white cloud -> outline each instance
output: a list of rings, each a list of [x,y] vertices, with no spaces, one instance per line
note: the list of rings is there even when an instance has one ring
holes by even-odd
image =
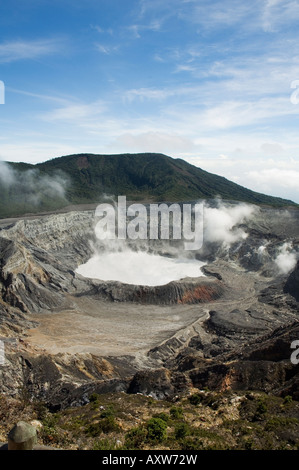
[[[267,155],[275,155],[284,153],[284,150],[282,146],[278,143],[272,143],[266,142],[268,143],[263,143],[261,146],[261,150]]]
[[[287,189],[287,191],[297,191],[299,187],[299,171],[289,169],[275,168],[263,169],[258,171],[254,170],[247,172],[246,179],[251,186],[252,187],[259,188],[259,191],[267,193],[274,191],[280,190],[281,193],[285,193]]]
[[[134,24],[127,27],[127,30],[133,33],[133,35],[136,39],[141,38],[142,34],[142,32],[151,31],[153,32],[160,31],[163,21],[162,19],[155,19],[146,24]]]
[[[181,152],[186,152],[194,150],[194,145],[192,141],[185,137],[178,134],[154,131],[150,131],[146,132],[133,134],[129,132],[123,134],[116,139],[111,145],[113,148],[117,148],[120,152],[124,149],[131,152],[141,152],[145,151],[149,152],[166,153],[171,154]]]
[[[95,30],[99,33],[104,34],[108,34],[112,36],[114,33],[112,28],[102,28],[101,26],[97,25],[91,25],[91,28]]]
[[[190,163],[202,168],[208,171],[225,177],[234,182],[257,192],[291,200],[299,203],[299,160],[282,155],[265,158],[259,150],[261,146],[259,139],[256,135],[251,139],[244,135],[242,140],[242,136],[238,135],[235,140],[233,138],[221,141],[226,150],[224,154],[226,158],[216,154],[216,147],[213,155],[211,151],[213,143],[210,139],[206,140],[198,140],[201,145],[201,149],[199,149],[198,156],[194,156],[194,150],[191,155],[186,152],[183,157]],[[233,151],[233,144],[241,146]],[[205,151],[208,147],[210,150],[208,154]],[[226,151],[230,147],[230,151]]]
[[[292,23],[297,21],[299,17],[299,5],[298,1],[294,0],[264,0],[264,7],[262,15],[262,25],[264,30],[271,33],[279,31],[283,25]]]
[[[78,153],[81,149],[79,147],[71,143],[67,144],[60,142],[55,143],[54,142],[45,138],[41,141],[35,139],[31,141],[25,142],[21,140],[19,143],[9,144],[0,144],[0,159],[12,162],[25,162],[33,164],[38,163],[60,156]],[[83,149],[86,150],[87,146]]]
[[[56,53],[61,50],[61,41],[54,39],[48,39],[44,40],[40,40],[28,41],[15,41],[7,42],[0,44],[0,63],[11,62],[19,60],[30,59],[34,59],[43,56]]]
[[[138,89],[131,89],[127,91],[123,94],[123,98],[125,102],[127,101],[131,102],[136,99],[143,101],[144,99],[149,100],[163,100],[175,94],[175,91],[170,89],[144,88],[140,88]]]
[[[105,110],[105,104],[101,101],[96,101],[96,102],[89,104],[71,103],[67,105],[53,110],[46,113],[42,117],[43,119],[49,121],[61,121],[68,122],[70,121],[77,122],[78,125],[84,125],[85,120],[88,119],[97,117],[102,114]]]
[[[109,55],[109,54],[117,52],[119,50],[119,46],[108,45],[104,45],[102,44],[96,43],[95,46],[98,51],[104,54]]]

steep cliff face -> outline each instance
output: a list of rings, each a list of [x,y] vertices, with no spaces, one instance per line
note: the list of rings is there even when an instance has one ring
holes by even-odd
[[[72,282],[74,275],[74,270],[78,265],[90,256],[93,233],[92,226],[92,214],[88,212],[54,215],[31,220],[21,220],[3,227],[0,231],[0,284],[3,301],[25,313],[34,313],[44,310],[51,310],[65,305],[66,293],[73,291]]]
[[[63,261],[75,269],[79,263],[91,254],[90,244],[94,239],[94,211],[82,211],[80,212],[71,212],[63,214],[58,214],[33,218],[21,219],[14,223],[6,222],[1,222],[0,229],[0,237],[8,239],[20,243],[29,249],[40,249],[47,253],[55,253],[64,256]]]

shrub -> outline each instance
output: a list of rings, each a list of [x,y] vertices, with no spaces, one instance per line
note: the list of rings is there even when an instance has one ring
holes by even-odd
[[[114,417],[115,413],[113,405],[109,405],[109,407],[105,410],[103,410],[100,416],[100,418]]]
[[[95,393],[94,393],[90,395],[89,399],[92,409],[96,409],[99,406],[100,402],[100,398],[99,394]]]
[[[267,411],[267,407],[265,403],[261,400],[259,400],[256,407],[256,410],[253,416],[253,421],[257,421],[262,420],[265,415]]]
[[[44,443],[48,444],[49,443],[57,443],[59,439],[57,427],[57,423],[58,419],[57,415],[51,414],[47,414],[42,421],[43,426],[41,432],[41,437]]]
[[[289,430],[293,427],[299,425],[299,421],[298,419],[294,417],[274,416],[268,420],[268,421],[265,427],[265,430],[270,431],[277,431],[283,428]]]
[[[288,404],[292,402],[292,396],[288,395],[284,397],[283,405],[284,404]]]
[[[178,419],[183,417],[183,409],[180,407],[173,406],[170,410],[170,416],[174,419]]]
[[[119,426],[115,420],[116,419],[112,416],[107,416],[109,417],[101,418],[98,422],[90,424],[87,428],[86,432],[89,436],[94,437],[98,436],[102,433],[107,433],[117,431],[119,430]]]
[[[197,405],[201,402],[202,398],[201,395],[197,394],[194,394],[189,397],[189,401],[191,404],[196,406]]]
[[[91,403],[96,402],[98,402],[100,397],[99,394],[95,393],[92,393],[89,398],[89,400]]]
[[[262,401],[259,401],[257,406],[256,413],[261,414],[265,414],[267,412],[267,408],[266,404]]]
[[[186,437],[190,432],[189,426],[186,423],[182,422],[183,423],[179,423],[175,428],[175,438],[178,439],[182,439]]]
[[[158,413],[154,415],[153,414],[153,418],[159,418],[166,422],[167,423],[169,422],[169,418],[170,418],[168,414],[164,412],[160,412],[162,413]]]
[[[157,442],[162,442],[165,437],[166,437],[166,433],[167,425],[165,421],[160,418],[155,418],[153,417],[148,421],[147,426],[147,436],[150,441]]]
[[[144,443],[146,439],[147,435],[147,430],[143,427],[135,427],[137,428],[132,428],[125,436],[125,448],[130,449],[140,449]]]
[[[180,446],[181,450],[199,450],[203,449],[203,442],[200,440],[196,438],[186,437],[180,441]]]
[[[94,443],[92,450],[121,450],[122,447],[119,445],[113,440],[107,439],[109,438],[104,438]]]

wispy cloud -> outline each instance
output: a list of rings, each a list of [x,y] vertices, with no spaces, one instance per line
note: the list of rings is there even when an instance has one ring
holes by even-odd
[[[100,26],[96,25],[91,25],[91,28],[98,32],[98,33],[103,34],[108,34],[112,36],[114,33],[112,28],[104,28]]]
[[[6,63],[20,60],[31,59],[35,59],[47,55],[54,54],[61,50],[61,41],[54,39],[40,39],[42,40],[28,41],[21,41],[23,40],[6,42],[0,44],[0,63]]]
[[[42,119],[47,121],[54,122],[54,121],[75,122],[79,125],[85,125],[86,120],[98,118],[99,116],[103,114],[106,109],[106,105],[101,100],[89,104],[81,103],[69,103],[66,105],[52,110],[46,113],[41,116]]]
[[[59,103],[62,105],[67,104],[70,98],[64,97],[60,97],[56,95],[53,95],[37,93],[30,91],[17,89],[9,87],[7,87],[7,91],[10,92],[30,97],[35,98],[39,100],[44,101]]]
[[[149,31],[153,32],[158,31],[160,31],[163,23],[163,19],[156,19],[151,21],[147,24],[133,24],[127,27],[127,30],[132,33],[135,38],[141,38],[143,32]]]
[[[4,158],[19,159],[20,154],[27,160],[44,158],[83,151],[113,153],[117,152],[156,151],[187,159],[208,171],[214,172],[254,189],[289,196],[294,193],[299,202],[298,173],[299,161],[294,157],[299,154],[298,129],[299,104],[291,102],[291,95],[299,89],[291,89],[291,83],[299,80],[299,62],[297,25],[299,18],[299,0],[252,0],[248,2],[233,0],[136,0],[126,4],[118,1],[120,8],[112,12],[110,3],[89,0],[74,8],[72,16],[60,4],[59,12],[65,11],[65,36],[53,38],[50,31],[57,31],[53,17],[45,27],[42,39],[38,35],[41,30],[36,18],[27,18],[25,35],[31,25],[35,40],[16,40],[7,25],[0,43],[0,62],[8,74],[15,72],[9,63],[24,60],[19,64],[32,88],[24,92],[22,82],[16,76],[6,83],[7,99],[12,106],[5,108],[5,123],[2,117],[1,151]],[[39,58],[63,53],[70,52],[68,60],[49,70]],[[25,59],[33,59],[37,63],[28,65]],[[10,22],[13,17],[13,7],[6,6],[11,13]],[[285,181],[278,181],[280,173]],[[289,187],[282,186],[289,180]]]
[[[170,88],[165,89],[149,88],[140,88],[138,89],[131,89],[124,92],[123,98],[124,102],[132,102],[136,99],[141,100],[139,101],[150,100],[163,100],[171,96],[176,93],[176,91]]]
[[[146,147],[147,151],[160,153],[185,152],[195,151],[195,144],[189,139],[175,132],[171,133],[157,131],[150,131],[138,133],[127,132],[116,138],[112,145],[117,149],[129,148],[132,151],[140,151],[140,149]]]
[[[101,53],[108,55],[114,53],[118,51],[120,46],[116,45],[106,45],[98,43],[96,43],[95,46],[97,51],[98,51]]]
[[[262,20],[262,24],[264,31],[272,33],[278,31],[286,24],[290,25],[291,24],[298,21],[299,17],[299,2],[296,0],[265,0],[263,3]]]
[[[249,2],[241,2],[238,0],[215,0],[212,2],[209,0],[165,0],[162,2],[159,0],[140,0],[139,7],[139,17],[143,19],[155,15],[165,20],[175,17],[187,23],[199,26],[198,33],[209,32],[221,28],[229,28],[239,26],[242,31],[263,31],[267,33],[277,32],[283,25],[292,23],[295,24],[299,17],[299,4],[297,0],[252,0]]]

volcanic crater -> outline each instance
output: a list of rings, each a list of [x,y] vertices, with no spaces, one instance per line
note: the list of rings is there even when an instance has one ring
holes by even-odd
[[[184,257],[198,264],[198,276],[179,278],[161,285],[152,285],[97,279],[79,274],[78,268],[100,253],[103,249],[95,235],[94,210],[71,210],[70,212],[3,220],[0,224],[0,284],[1,292],[0,317],[1,339],[5,346],[5,367],[0,368],[1,392],[13,395],[25,386],[32,397],[41,399],[54,408],[85,403],[92,391],[113,391],[118,390],[149,393],[156,397],[170,396],[202,383],[199,372],[204,376],[210,371],[210,382],[221,387],[231,370],[228,366],[220,370],[218,366],[227,362],[228,355],[241,350],[245,344],[256,344],[261,337],[269,337],[282,328],[295,328],[298,321],[298,300],[294,294],[298,265],[286,272],[282,261],[298,258],[298,211],[254,207],[248,219],[240,218],[226,233],[230,232],[230,239],[216,238],[210,227],[206,227],[206,239],[201,249]],[[179,244],[166,245],[163,239],[147,246],[143,240],[125,247],[132,252],[151,253],[164,259],[178,259],[182,252]],[[276,381],[272,388],[278,390],[283,384]],[[289,361],[284,364],[285,370],[291,367]],[[229,206],[233,209],[238,206],[233,203]],[[129,257],[127,271],[131,269]],[[236,382],[238,387],[246,386]]]

